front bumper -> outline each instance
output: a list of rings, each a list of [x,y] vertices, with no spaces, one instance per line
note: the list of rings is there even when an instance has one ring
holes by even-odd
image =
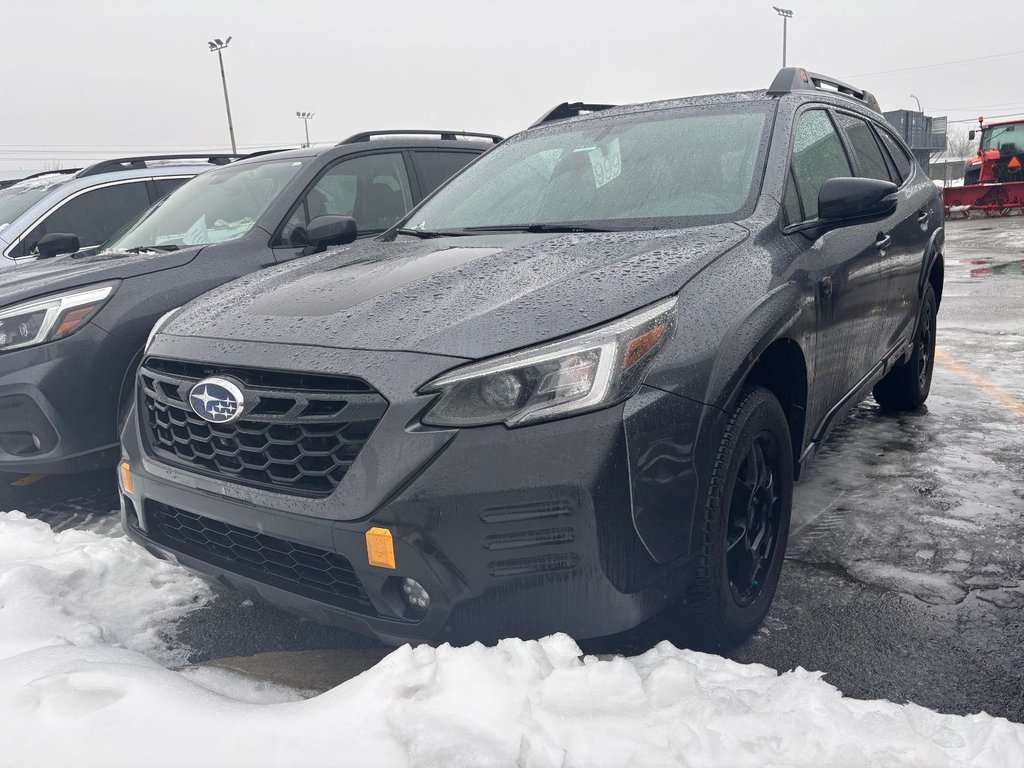
[[[326,499],[307,499],[221,481],[166,466],[149,455],[136,417],[131,418],[123,436],[125,459],[131,466],[133,488],[123,499],[123,522],[128,535],[153,552],[290,611],[394,642],[417,640],[440,642],[492,641],[505,636],[537,637],[561,630],[580,638],[609,635],[635,626],[683,594],[688,578],[686,556],[657,562],[637,532],[635,513],[653,484],[660,495],[674,486],[671,478],[652,483],[644,467],[663,472],[655,451],[637,449],[650,434],[633,428],[672,415],[681,419],[678,432],[696,428],[701,410],[694,402],[648,388],[624,405],[563,420],[512,430],[497,426],[458,430],[423,429],[414,418],[431,399],[414,394],[417,385],[460,361],[432,356],[319,350],[316,372],[377,373],[371,382],[387,397],[390,407],[338,489]],[[371,527],[386,527],[394,537],[395,569],[368,565],[366,533]],[[295,347],[235,345],[220,351],[239,360],[296,360]],[[430,609],[420,614],[402,601],[400,578],[414,579],[430,593]],[[692,500],[683,495],[672,513],[685,554],[692,525]],[[676,488],[696,494],[695,473],[687,473],[675,449]],[[183,342],[155,344],[153,354],[180,354]]]
[[[91,322],[72,336],[37,346],[0,354],[0,472],[60,474],[77,472],[114,464],[119,454],[116,430],[118,404],[124,372],[129,366],[133,353],[125,344],[103,331]]]

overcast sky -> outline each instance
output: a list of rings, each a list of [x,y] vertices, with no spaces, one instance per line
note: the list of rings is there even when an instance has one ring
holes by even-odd
[[[226,149],[229,141],[217,60],[205,41],[233,36],[224,58],[239,149],[297,144],[304,139],[297,109],[316,113],[310,127],[313,142],[336,141],[356,131],[381,128],[455,128],[508,134],[525,127],[550,106],[562,101],[634,102],[711,92],[767,87],[781,63],[782,23],[769,0],[501,0],[145,0],[94,2],[90,0],[3,0],[0,69],[4,104],[0,132],[0,176],[61,164],[66,167],[125,152]],[[844,78],[876,93],[884,110],[914,107],[914,93],[927,113],[959,119],[1024,111],[1024,95],[1016,75],[1024,64],[1024,4],[1012,2],[983,7],[965,0],[790,0],[788,63]]]

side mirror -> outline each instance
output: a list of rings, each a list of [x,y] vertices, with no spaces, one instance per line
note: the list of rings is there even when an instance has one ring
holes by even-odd
[[[74,234],[62,233],[50,233],[42,237],[36,244],[39,258],[50,258],[61,254],[77,252],[80,248],[80,242],[78,237]]]
[[[895,194],[898,188],[894,183],[875,179],[863,178],[841,177],[827,180],[820,188],[818,198],[818,217],[826,222],[839,222],[888,215],[894,211],[898,202]]]
[[[974,140],[976,135],[976,131],[972,129],[973,130],[969,130],[968,135],[968,139],[973,141]]]
[[[328,215],[322,215],[313,218],[306,227],[306,233],[309,247],[316,250],[321,250],[330,246],[344,245],[353,242],[357,236],[357,228],[355,220],[350,216]]]

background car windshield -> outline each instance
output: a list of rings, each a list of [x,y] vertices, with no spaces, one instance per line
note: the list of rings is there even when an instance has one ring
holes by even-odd
[[[18,183],[4,189],[0,190],[0,228],[12,222],[21,215],[58,185],[67,181],[71,177],[65,174],[37,178]]]
[[[183,246],[224,242],[236,239],[248,232],[270,204],[303,164],[300,160],[283,160],[226,167],[200,175],[175,190],[133,227],[106,245],[106,251],[158,246]]]
[[[422,206],[405,226],[425,230],[436,230],[557,223],[604,224],[611,228],[641,228],[667,226],[697,217],[733,217],[751,201],[754,176],[765,131],[767,107],[747,107],[742,111],[700,110],[622,115],[531,132],[495,148]]]

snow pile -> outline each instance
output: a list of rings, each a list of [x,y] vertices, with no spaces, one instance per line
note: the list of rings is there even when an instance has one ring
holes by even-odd
[[[314,699],[289,703],[253,704],[222,696],[127,650],[47,648],[0,662],[0,763],[18,766],[280,766],[318,762],[340,766],[470,768],[507,767],[748,766],[1004,766],[1024,764],[1024,727],[987,716],[947,717],[916,706],[846,699],[817,674],[800,670],[780,675],[769,669],[661,645],[634,659],[579,658],[579,649],[569,637],[555,636],[539,641],[506,640],[494,648],[402,647],[368,672]]]
[[[210,592],[203,582],[170,564],[155,559],[125,537],[105,537],[92,532],[71,530],[55,534],[45,522],[26,518],[21,512],[0,513],[0,659],[47,645],[118,646],[148,653],[167,663],[183,662],[183,652],[168,650],[159,630],[209,599]]]
[[[781,675],[767,668],[661,645],[634,659],[583,657],[573,640],[560,634],[538,641],[505,640],[496,647],[402,647],[364,674],[312,699],[217,669],[169,670],[152,658],[171,659],[161,646],[160,628],[207,598],[201,583],[122,539],[84,531],[53,532],[44,524],[12,512],[0,515],[0,767],[38,766],[277,766],[316,763],[339,766],[470,768],[628,768],[680,766],[997,766],[1024,765],[1024,727],[982,714],[966,717],[941,715],[913,705],[850,700],[815,674],[801,669]]]

